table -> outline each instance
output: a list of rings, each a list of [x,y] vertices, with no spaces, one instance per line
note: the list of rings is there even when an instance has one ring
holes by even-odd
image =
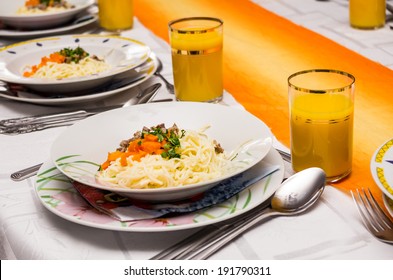
[[[196,229],[162,233],[141,233],[117,232],[91,228],[69,222],[47,211],[40,203],[34,191],[34,178],[19,182],[10,181],[9,175],[14,171],[46,160],[49,156],[49,147],[56,137],[67,128],[61,127],[34,133],[16,136],[0,135],[0,148],[2,161],[0,165],[0,259],[49,260],[63,260],[67,259],[80,260],[142,260],[150,257],[196,231]],[[393,251],[391,246],[378,241],[366,231],[350,198],[338,189],[328,186],[325,191],[321,200],[315,208],[303,215],[289,218],[278,218],[251,230],[211,257],[212,260],[306,260],[310,259],[339,260],[386,260],[393,259]],[[136,19],[134,28],[121,34],[146,42],[164,63],[163,74],[168,80],[172,80],[171,74],[170,51],[168,44]],[[58,108],[21,103],[0,99],[0,119],[43,113],[55,112]],[[223,104],[230,106],[243,107],[231,94],[229,86],[224,96]],[[102,106],[124,101],[125,96],[116,96],[107,100],[100,100],[89,106]],[[141,89],[158,80],[154,77],[137,88]],[[296,1],[298,7],[306,8],[310,1]],[[167,98],[169,94],[162,89],[156,99]],[[258,1],[259,5],[273,6],[272,1]],[[277,1],[288,6],[292,1]],[[293,173],[287,164],[287,174]],[[318,1],[314,6],[327,4]],[[281,143],[276,140],[275,145],[283,147]],[[385,32],[389,31],[387,26],[383,31],[375,32]],[[370,41],[374,37],[370,34]]]

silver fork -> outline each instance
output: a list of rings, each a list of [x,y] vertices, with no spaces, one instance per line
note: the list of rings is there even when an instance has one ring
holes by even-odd
[[[359,213],[364,224],[370,233],[372,233],[375,237],[381,241],[388,243],[393,243],[393,223],[380,207],[369,189],[365,190],[363,187],[361,190],[357,189],[355,193],[351,191],[352,197],[357,207]]]
[[[161,79],[164,82],[167,89],[170,94],[174,94],[174,85],[169,82],[162,76],[160,72],[162,71],[163,67],[161,60],[157,57],[158,65],[156,72],[153,74],[155,75]]]

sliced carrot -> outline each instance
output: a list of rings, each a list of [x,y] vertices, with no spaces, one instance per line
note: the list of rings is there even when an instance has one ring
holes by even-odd
[[[101,166],[102,169],[106,169],[110,164],[112,162],[120,158],[120,163],[122,166],[126,166],[128,157],[132,156],[132,160],[136,161],[140,161],[144,157],[149,154],[154,155],[161,155],[165,151],[164,147],[167,142],[166,140],[158,141],[158,136],[151,134],[146,134],[143,139],[136,139],[130,142],[127,149],[127,152],[116,151],[108,153],[107,159]]]
[[[138,152],[140,150],[140,146],[141,142],[140,140],[135,140],[130,142],[127,150],[130,152]]]
[[[28,71],[24,72],[23,75],[25,77],[30,77],[36,73],[40,68],[46,65],[47,65],[48,62],[58,63],[60,64],[65,62],[66,57],[57,52],[50,54],[49,57],[45,57],[47,56],[41,58],[41,62],[37,65],[32,66],[30,72]]]
[[[136,161],[140,161],[141,159],[142,158],[148,154],[148,153],[141,151],[141,152],[133,154],[132,157],[132,159]]]
[[[147,141],[151,141],[158,142],[158,136],[151,134],[147,134],[144,136],[144,140]]]
[[[127,157],[125,153],[123,153],[120,158],[120,162],[122,166],[127,166]]]
[[[145,141],[141,144],[140,149],[143,151],[150,154],[154,153],[157,150],[161,149],[161,143],[157,142],[147,141]]]
[[[119,151],[113,151],[115,152],[108,153],[108,155],[107,160],[111,161],[115,161],[118,158],[122,156],[123,152]]]
[[[110,161],[106,160],[108,161],[106,161],[103,163],[102,163],[100,167],[101,167],[101,170],[104,170],[108,168],[110,164]]]
[[[25,2],[25,6],[27,7],[32,6],[37,6],[41,3],[40,2],[39,0],[28,0]]]

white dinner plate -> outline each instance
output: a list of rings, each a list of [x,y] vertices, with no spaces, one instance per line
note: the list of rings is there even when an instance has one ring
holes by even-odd
[[[70,21],[74,18],[79,14],[85,11],[94,4],[94,0],[67,0],[68,3],[74,5],[74,8],[69,9],[60,11],[38,13],[32,14],[17,14],[18,9],[24,7],[26,0],[13,0],[11,1],[0,1],[0,20],[5,24],[14,27],[32,30],[33,29],[44,29],[48,27],[59,26],[66,23]]]
[[[51,160],[46,161],[39,171],[37,177],[35,184],[35,190],[41,203],[50,211],[58,216],[75,223],[91,227],[110,230],[136,232],[166,232],[194,228],[216,223],[235,217],[249,211],[267,200],[279,187],[284,176],[284,163],[278,152],[272,148],[264,159],[254,166],[254,168],[261,168],[271,165],[280,165],[280,169],[223,203],[195,212],[164,218],[166,217],[129,222],[121,222],[116,220],[105,214],[100,213],[93,209],[80,195],[74,188],[67,177],[59,171],[53,164]]]
[[[0,92],[0,96],[9,99],[21,102],[43,105],[61,105],[81,103],[91,101],[96,101],[130,89],[142,83],[151,77],[157,69],[158,65],[157,56],[153,53],[151,53],[149,59],[143,64],[115,78],[107,88],[100,89],[99,91],[93,91],[83,95],[73,96],[68,96],[54,97],[52,98],[28,92],[20,92],[16,93],[12,92]],[[135,79],[135,82],[128,83],[127,81],[131,81]],[[121,86],[116,86],[118,81]],[[54,95],[57,92],[53,92]]]
[[[75,21],[65,25],[57,27],[51,27],[47,29],[39,30],[26,30],[8,29],[5,27],[4,29],[0,29],[0,37],[4,37],[16,39],[25,38],[34,38],[47,36],[52,35],[57,35],[65,33],[79,28],[84,27],[97,21],[99,16],[93,15],[88,15],[84,15],[79,17],[75,19]]]
[[[150,48],[141,42],[129,38],[116,36],[81,34],[75,35],[65,35],[54,37],[46,37],[14,44],[5,47],[0,49],[0,79],[6,82],[24,85],[26,87],[39,92],[56,92],[60,93],[75,92],[97,88],[105,84],[118,75],[128,71],[144,63],[148,58],[150,54]],[[23,77],[23,73],[27,66],[36,65],[40,63],[42,57],[48,56],[52,53],[65,48],[74,48],[81,47],[92,56],[95,55],[102,59],[111,66],[108,70],[96,74],[78,77],[59,79],[49,79],[29,77]]]
[[[393,138],[387,141],[377,149],[372,157],[370,166],[372,175],[375,182],[385,195],[391,199],[393,199]]]
[[[132,106],[105,112],[88,118],[76,123],[63,132],[54,142],[50,152],[53,163],[67,176],[81,183],[99,188],[108,190],[137,199],[151,201],[159,201],[180,199],[211,187],[224,179],[242,172],[253,166],[265,157],[272,145],[272,135],[270,129],[259,119],[245,110],[230,107],[218,104],[195,102],[159,102]],[[123,188],[104,185],[96,181],[98,167],[106,160],[108,153],[116,150],[122,140],[131,138],[135,132],[142,130],[144,126],[151,127],[162,123],[168,128],[175,124],[181,129],[197,131],[205,127],[210,126],[204,133],[210,138],[216,140],[228,154],[236,152],[236,156],[232,161],[236,167],[223,176],[200,183],[162,188],[139,189]]]

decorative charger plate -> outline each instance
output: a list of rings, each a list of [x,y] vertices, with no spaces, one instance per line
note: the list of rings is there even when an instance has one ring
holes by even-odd
[[[57,27],[52,27],[47,29],[39,30],[29,30],[9,29],[5,28],[0,30],[0,36],[10,38],[34,38],[46,36],[51,35],[62,34],[72,30],[87,26],[97,21],[99,16],[93,15],[85,15],[78,17],[72,22],[68,24]]]
[[[112,110],[88,118],[76,123],[63,132],[54,142],[50,152],[53,163],[67,176],[78,182],[91,186],[112,191],[136,199],[154,201],[173,200],[183,198],[188,195],[194,195],[202,190],[210,187],[222,180],[240,173],[255,165],[266,156],[272,145],[272,135],[270,129],[260,120],[245,110],[239,109],[217,104],[194,102],[160,102],[158,103],[150,103]],[[122,140],[131,138],[135,132],[142,130],[144,126],[151,127],[162,123],[169,127],[175,124],[181,129],[197,131],[205,127],[210,126],[204,133],[210,138],[216,140],[228,154],[237,153],[233,160],[239,167],[223,176],[201,183],[187,185],[180,187],[176,186],[163,188],[145,189],[116,188],[104,185],[96,181],[96,175],[100,164],[106,160],[108,152],[114,151]]]
[[[216,223],[235,217],[249,211],[264,202],[277,190],[281,183],[284,176],[284,163],[278,152],[272,148],[264,159],[252,168],[261,168],[272,165],[280,165],[280,169],[272,174],[239,193],[223,203],[204,209],[195,212],[168,217],[128,222],[121,222],[107,215],[97,211],[85,201],[75,189],[69,179],[56,168],[50,160],[43,164],[38,173],[35,185],[35,190],[42,204],[50,211],[58,216],[75,223],[96,228],[119,231],[140,232],[166,232],[194,228]]]
[[[39,92],[54,92],[61,93],[74,92],[97,88],[105,84],[118,75],[134,68],[142,64],[149,58],[150,52],[150,48],[141,42],[128,38],[115,36],[97,35],[67,35],[55,37],[47,37],[23,42],[10,45],[0,49],[0,79],[6,82],[24,85],[26,87]],[[96,74],[78,77],[59,79],[27,78],[22,76],[26,67],[39,64],[42,57],[49,56],[51,53],[59,51],[64,48],[70,48],[74,49],[80,47],[91,55],[95,55],[104,60],[111,67],[107,70]]]
[[[370,166],[372,175],[374,180],[378,186],[382,191],[388,198],[393,199],[393,139],[390,139],[378,148],[374,154],[372,158]]]
[[[75,96],[60,96],[46,97],[36,94],[22,91],[17,93],[11,92],[0,92],[0,96],[9,99],[22,102],[44,105],[61,105],[81,103],[91,101],[96,101],[130,89],[142,83],[151,77],[157,69],[158,65],[157,56],[153,53],[151,53],[147,61],[141,65],[127,72],[117,76],[108,87],[99,88],[99,91],[90,91],[86,94]]]
[[[17,13],[18,9],[24,7],[26,0],[14,0],[10,1],[0,1],[0,20],[5,24],[14,27],[32,30],[33,29],[44,29],[48,27],[59,26],[66,23],[70,21],[74,18],[80,13],[84,11],[94,4],[94,0],[67,0],[68,3],[74,5],[74,8],[58,11],[37,13],[31,14],[21,14]]]

